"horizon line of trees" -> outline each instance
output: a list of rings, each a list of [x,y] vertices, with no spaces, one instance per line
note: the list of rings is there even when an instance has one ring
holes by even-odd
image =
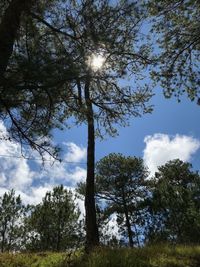
[[[96,185],[95,190],[97,223],[100,235],[100,243],[104,245],[113,246],[123,246],[138,247],[148,244],[163,242],[169,242],[175,244],[200,244],[200,176],[198,172],[192,170],[192,164],[176,159],[168,162],[164,165],[159,167],[154,176],[149,177],[149,172],[142,159],[135,157],[126,157],[121,154],[112,153],[100,160],[96,165]],[[16,196],[15,191],[11,190],[0,197],[0,248],[1,252],[12,251],[62,251],[83,247],[86,241],[84,218],[80,211],[75,198],[83,198],[85,194],[85,183],[78,183],[76,190],[76,195],[62,185],[54,187],[52,191],[48,191],[40,203],[36,205],[24,205],[21,199],[20,195]],[[109,227],[109,223],[114,217],[117,218],[115,222],[118,227],[118,233],[112,231]]]

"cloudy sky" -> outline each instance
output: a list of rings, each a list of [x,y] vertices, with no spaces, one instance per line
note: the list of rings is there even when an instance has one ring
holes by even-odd
[[[141,118],[131,119],[129,128],[118,128],[119,135],[115,138],[107,137],[104,141],[97,140],[96,145],[96,161],[112,152],[121,153],[125,155],[142,157],[149,168],[152,174],[156,171],[157,167],[173,159],[178,158],[184,161],[188,161],[192,163],[195,170],[200,170],[200,129],[198,119],[200,116],[200,106],[190,102],[185,96],[180,104],[174,99],[166,100],[159,90],[151,101],[154,105],[154,112]],[[29,161],[25,159],[12,157],[20,154],[20,148],[19,144],[6,141],[0,141],[0,195],[9,189],[14,188],[17,194],[20,194],[25,203],[36,203],[40,202],[46,191],[61,183],[73,189],[77,182],[84,180],[86,175],[86,154],[87,134],[86,127],[75,127],[64,132],[54,131],[55,142],[59,143],[63,150],[62,163],[56,162],[53,165],[52,162],[46,162],[44,168],[40,160],[36,161]],[[6,130],[2,122],[0,122],[0,131],[6,136]]]

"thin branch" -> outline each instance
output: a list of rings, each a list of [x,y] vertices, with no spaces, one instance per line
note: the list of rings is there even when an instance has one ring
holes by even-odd
[[[49,28],[54,32],[64,35],[66,37],[68,37],[76,41],[78,41],[79,38],[69,34],[60,30],[61,29],[56,28],[42,18],[36,14],[32,12],[30,12],[30,15],[34,18],[38,20],[38,21],[42,23]]]

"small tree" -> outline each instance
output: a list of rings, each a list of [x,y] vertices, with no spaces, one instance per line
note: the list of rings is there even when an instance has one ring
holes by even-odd
[[[23,216],[25,211],[25,207],[23,206],[21,201],[20,196],[15,197],[15,193],[13,189],[7,193],[3,193],[5,194],[0,198],[0,240],[1,252],[10,251],[20,249],[22,234],[23,236]]]
[[[98,201],[98,205],[103,208],[102,214],[104,219],[109,217],[110,215],[117,214],[117,222],[120,227],[120,231],[123,236],[129,240],[129,246],[133,247],[135,238],[137,244],[140,245],[138,229],[137,226],[141,225],[140,216],[140,203],[147,197],[147,191],[145,179],[148,175],[148,172],[141,158],[131,157],[126,157],[121,154],[112,153],[98,161],[96,165],[96,197]],[[85,186],[82,182],[78,186],[78,192],[83,194]]]
[[[163,166],[159,167],[155,177],[154,185],[152,188],[152,199],[149,208],[151,216],[148,239],[155,242],[160,241],[170,241],[178,243],[199,243],[200,233],[200,201],[199,197],[200,189],[200,177],[198,173],[191,170],[191,164],[183,162],[177,159],[177,160],[170,161]]]
[[[81,238],[81,221],[79,221],[80,212],[74,202],[74,198],[72,192],[67,190],[62,186],[55,187],[52,192],[47,192],[41,204],[34,207],[28,220],[30,241],[31,241],[29,245],[27,242],[27,248],[34,250],[42,250],[63,251],[69,248],[76,247],[78,240],[82,241]]]
[[[145,184],[145,179],[148,175],[148,172],[144,164],[142,159],[134,157],[126,157],[120,154],[110,154],[98,162],[96,167],[97,183],[97,194],[98,198],[105,200],[107,205],[107,213],[109,210],[111,214],[116,212],[118,216],[117,221],[121,229],[121,233],[128,237],[130,247],[133,247],[134,243],[133,239],[135,236],[138,246],[140,243],[137,229],[137,225],[140,224],[139,217],[138,218],[139,204],[146,198],[147,190]]]

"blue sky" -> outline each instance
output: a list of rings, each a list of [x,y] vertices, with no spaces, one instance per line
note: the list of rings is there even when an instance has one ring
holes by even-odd
[[[195,170],[200,169],[200,130],[198,122],[200,115],[200,107],[195,103],[190,102],[187,97],[183,97],[182,102],[178,104],[176,98],[165,99],[162,93],[159,89],[155,89],[155,95],[151,100],[154,105],[154,109],[153,113],[135,119],[130,118],[130,126],[125,128],[118,127],[118,136],[114,138],[108,136],[104,141],[96,140],[96,161],[112,152],[119,153],[129,156],[138,156],[142,157],[153,175],[157,167],[172,159],[177,158],[191,162]],[[7,190],[14,188],[17,194],[20,194],[25,203],[38,203],[44,196],[47,190],[51,190],[55,185],[62,184],[73,189],[77,182],[84,180],[86,175],[86,158],[87,130],[85,126],[73,128],[62,132],[58,130],[54,132],[55,142],[59,143],[63,149],[63,163],[57,162],[53,164],[48,161],[43,168],[40,161],[33,162],[23,159],[8,157],[0,157],[0,194],[2,194]],[[0,142],[0,155],[20,155],[20,145],[16,143],[4,142]],[[4,125],[0,122],[0,128],[1,132],[6,132]],[[72,164],[67,162],[82,162],[79,164]],[[83,211],[83,202],[81,204]],[[38,157],[37,154],[32,156]]]
[[[140,118],[130,118],[130,126],[125,128],[118,127],[118,136],[114,138],[107,136],[105,140],[96,140],[96,161],[112,152],[119,153],[129,156],[135,156],[142,157],[149,168],[152,175],[156,170],[157,166],[161,165],[175,158],[179,158],[185,161],[190,161],[196,170],[200,169],[200,129],[198,120],[200,116],[200,106],[192,102],[184,95],[180,104],[176,98],[165,99],[162,92],[162,89],[157,86],[154,90],[155,95],[150,102],[155,106],[153,112]],[[85,125],[80,127],[73,127],[72,129],[63,131],[54,130],[54,141],[62,147],[63,151],[62,155],[63,161],[62,163],[57,162],[53,164],[47,162],[43,168],[40,161],[33,162],[25,159],[12,158],[12,155],[20,155],[20,144],[0,141],[0,195],[9,189],[14,188],[17,193],[21,194],[23,200],[28,203],[38,203],[42,198],[47,190],[51,190],[54,186],[61,183],[73,189],[76,183],[85,179],[86,171],[86,163],[87,129]],[[149,30],[149,23],[145,23],[141,31],[146,34]],[[2,122],[0,122],[0,131],[6,133],[6,130]],[[154,40],[158,36],[153,36],[154,49],[159,50]],[[70,164],[66,162],[81,162],[81,164]],[[11,155],[11,157],[1,157],[1,155]],[[38,157],[38,154],[33,156]]]
[[[143,157],[143,153],[146,146],[144,140],[146,136],[158,134],[168,135],[172,141],[175,135],[187,136],[195,139],[200,140],[200,128],[198,123],[198,119],[200,115],[200,107],[195,102],[191,102],[186,96],[183,96],[180,103],[178,103],[176,98],[166,99],[163,95],[161,88],[155,88],[155,95],[151,101],[154,106],[154,111],[150,114],[145,115],[140,118],[130,118],[130,126],[125,128],[121,127],[117,127],[119,136],[113,138],[108,136],[103,140],[96,139],[96,160],[98,160],[111,152],[120,153],[131,156],[138,156]],[[64,133],[62,132],[56,131],[55,136],[59,143],[63,141],[67,142],[69,141],[86,147],[87,141],[87,130],[85,126],[81,127],[74,127]],[[190,160],[193,164],[195,169],[199,169],[200,163],[200,150],[196,150],[196,154],[191,154]]]

